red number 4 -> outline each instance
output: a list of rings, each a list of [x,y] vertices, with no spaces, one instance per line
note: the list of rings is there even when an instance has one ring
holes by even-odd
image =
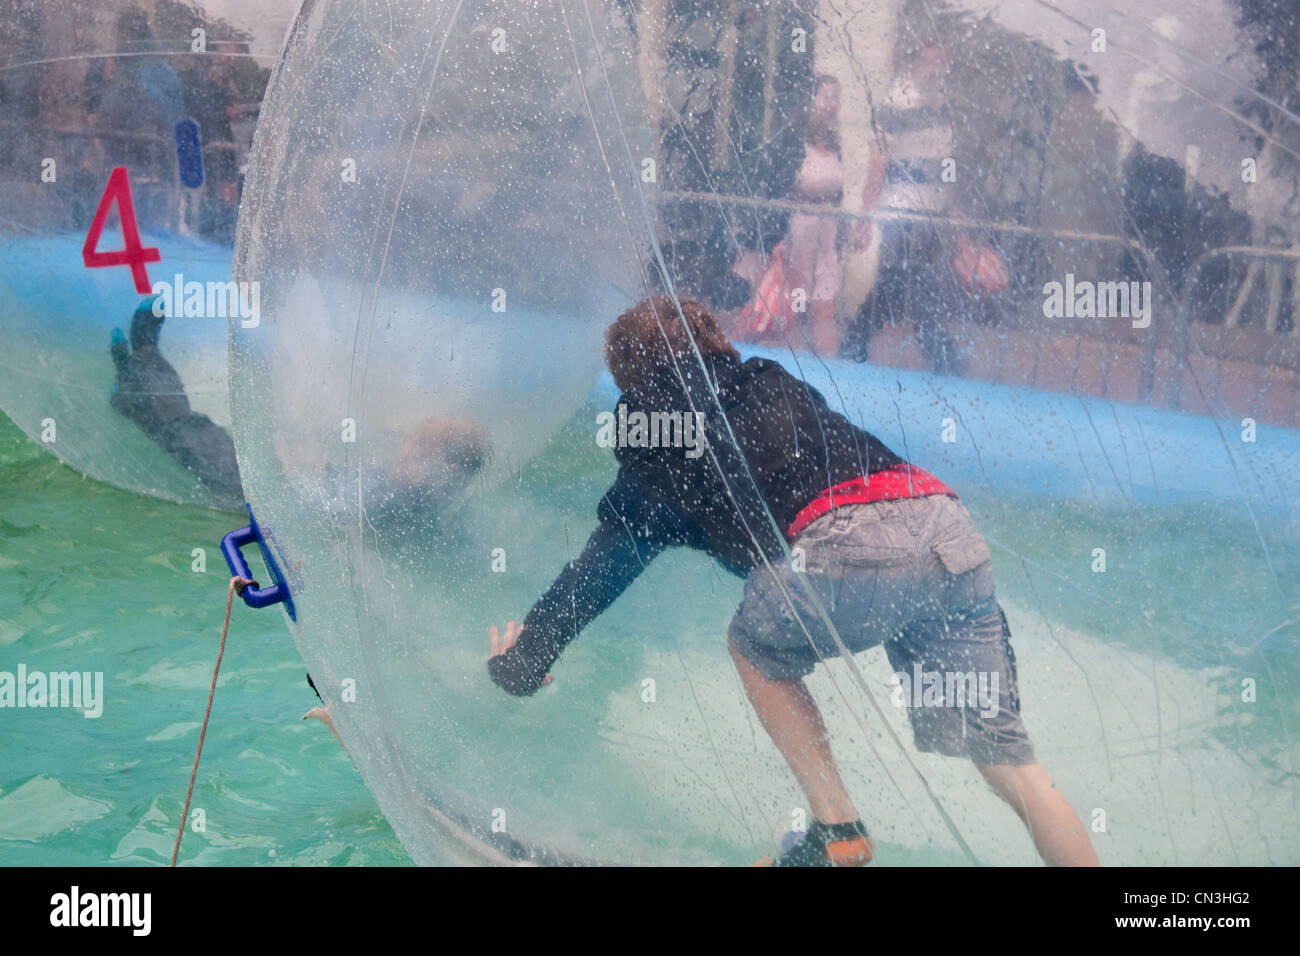
[[[144,294],[151,292],[145,262],[159,262],[161,258],[158,248],[141,246],[126,167],[116,167],[112,171],[96,211],[82,250],[84,263],[87,268],[115,266],[130,266],[137,293]],[[118,206],[124,249],[102,252],[96,250],[110,209],[115,201]]]

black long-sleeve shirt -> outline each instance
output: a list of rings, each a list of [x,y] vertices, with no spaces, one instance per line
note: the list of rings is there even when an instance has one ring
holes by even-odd
[[[770,360],[755,358],[743,363],[730,355],[711,358],[706,372],[692,359],[681,361],[678,369],[666,369],[650,387],[621,395],[618,403],[630,412],[702,412],[704,417],[704,452],[692,458],[682,447],[617,447],[618,476],[597,507],[599,523],[580,555],[567,565],[526,616],[517,645],[489,661],[490,675],[500,687],[520,696],[534,693],[566,645],[622,594],[652,560],[668,547],[685,546],[706,552],[730,572],[743,577],[766,560],[781,560],[782,537],[799,511],[826,489],[856,477],[889,469],[905,463],[879,440],[830,409],[822,395]]]

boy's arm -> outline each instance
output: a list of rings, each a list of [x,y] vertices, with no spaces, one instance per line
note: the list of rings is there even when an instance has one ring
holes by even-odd
[[[684,543],[677,516],[668,508],[645,501],[635,483],[621,471],[618,480],[597,509],[601,520],[578,558],[570,562],[525,617],[518,642],[502,654],[489,659],[488,666],[493,681],[503,689],[518,696],[530,695],[540,688],[548,672],[565,647],[639,576],[643,569],[670,544]]]

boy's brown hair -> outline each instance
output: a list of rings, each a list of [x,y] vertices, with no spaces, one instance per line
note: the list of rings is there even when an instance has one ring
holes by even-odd
[[[635,387],[664,367],[672,365],[674,358],[695,362],[695,347],[706,359],[713,355],[729,355],[734,358],[739,357],[713,315],[701,304],[693,300],[677,300],[665,295],[656,295],[618,316],[605,333],[605,356],[606,364],[620,390],[625,392]]]

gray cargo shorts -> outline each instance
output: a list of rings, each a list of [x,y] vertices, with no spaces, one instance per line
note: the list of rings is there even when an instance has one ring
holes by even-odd
[[[918,750],[970,758],[983,764],[1026,764],[1036,760],[1020,715],[1015,660],[1005,616],[996,601],[989,549],[962,503],[946,494],[844,506],[817,518],[791,542],[793,561],[754,571],[746,581],[744,596],[728,632],[734,647],[768,679],[797,679],[811,672],[818,662],[842,657],[830,627],[852,654],[883,643],[896,678],[892,701],[906,707]],[[811,589],[827,613],[824,618],[807,592]]]

